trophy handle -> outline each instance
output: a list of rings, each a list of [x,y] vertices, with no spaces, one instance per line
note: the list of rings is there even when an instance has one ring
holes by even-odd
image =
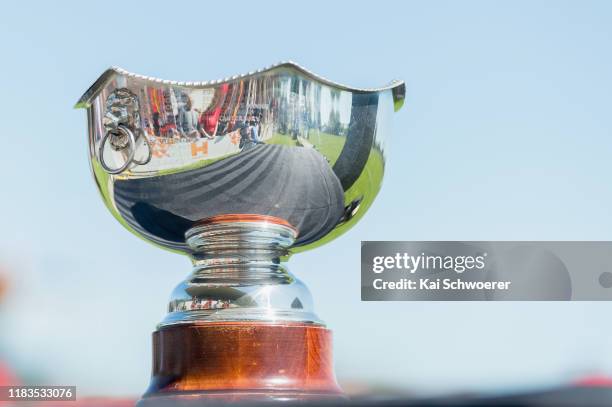
[[[151,161],[152,157],[152,149],[150,144],[146,136],[143,132],[141,132],[142,134],[136,138],[136,143],[139,139],[143,139],[143,144],[146,145],[147,149],[147,155],[145,159],[144,160],[140,160],[135,157],[132,160],[134,164],[141,165],[145,165],[149,163]]]
[[[135,151],[136,139],[133,132],[126,125],[119,125],[116,130],[106,132],[100,143],[99,152],[100,163],[105,171],[111,174],[119,174],[126,170],[132,163],[134,159]],[[108,140],[115,151],[125,151],[127,148],[127,156],[125,160],[125,163],[117,168],[113,168],[108,165],[104,157],[105,147]],[[123,137],[127,140],[127,144],[119,144],[119,140]]]
[[[126,170],[131,164],[144,165],[149,163],[152,158],[152,149],[145,135],[135,136],[133,131],[127,125],[119,125],[116,130],[111,131],[107,131],[100,143],[99,151],[100,163],[104,170],[111,174],[119,174]],[[112,148],[116,151],[123,151],[127,150],[127,156],[124,164],[117,168],[113,168],[108,165],[104,157],[104,150],[107,142],[110,142]],[[135,157],[137,146],[137,142],[142,139],[147,148],[147,155],[144,160],[140,160]],[[116,140],[120,139],[122,137],[127,138],[127,144],[119,145]]]

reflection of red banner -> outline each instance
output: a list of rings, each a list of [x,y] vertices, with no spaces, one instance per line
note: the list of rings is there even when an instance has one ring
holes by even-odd
[[[216,135],[219,119],[221,115],[223,106],[229,89],[229,84],[226,83],[219,86],[216,90],[210,107],[204,112],[202,114],[199,119],[199,124],[208,135]]]

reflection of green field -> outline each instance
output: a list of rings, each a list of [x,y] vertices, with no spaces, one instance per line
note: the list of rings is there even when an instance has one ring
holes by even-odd
[[[312,143],[315,149],[325,156],[332,166],[333,166],[340,154],[346,139],[344,136],[338,136],[313,130],[311,130],[307,139],[310,143]],[[277,133],[265,141],[266,144],[274,144],[292,146],[296,146],[297,144],[296,140],[293,140],[291,136]]]
[[[297,144],[295,140],[293,140],[291,136],[278,133],[277,133],[268,139],[264,140],[265,143],[268,144],[284,145],[289,146],[296,146]]]
[[[384,163],[382,155],[379,150],[371,150],[365,167],[361,175],[356,181],[345,193],[345,200],[347,203],[357,198],[364,193],[364,197],[359,212],[365,212],[369,207],[373,201],[374,195],[378,192],[383,177],[384,169]]]
[[[310,131],[308,139],[316,148],[317,150],[327,158],[332,166],[334,165],[342,150],[346,141],[346,137],[342,136],[332,135],[332,134],[315,131]]]

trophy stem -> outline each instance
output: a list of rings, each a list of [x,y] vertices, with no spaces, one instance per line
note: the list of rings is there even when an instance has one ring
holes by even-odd
[[[283,261],[299,232],[283,219],[258,215],[222,215],[199,222],[186,232],[186,241],[192,251],[193,271],[173,292],[168,308],[169,312],[153,335],[153,372],[150,386],[139,405],[166,399],[170,404],[178,401],[207,399],[238,400],[291,400],[337,398],[343,396],[333,374],[331,332],[315,314],[310,293],[306,286],[289,272]]]
[[[222,284],[226,286],[260,284],[288,284],[293,281],[287,269],[281,264],[281,258],[288,255],[288,248],[293,244],[298,233],[289,223],[277,217],[257,215],[220,215],[200,222],[186,232],[186,241],[192,252],[192,259],[194,264],[193,279],[201,283]]]
[[[192,273],[176,287],[172,294],[168,307],[168,314],[159,326],[166,326],[184,323],[224,321],[295,322],[323,325],[322,321],[317,317],[309,290],[303,283],[290,273],[283,261],[288,255],[288,250],[299,232],[284,220],[270,216],[252,215],[221,215],[200,222],[186,232],[186,241],[192,251],[191,255],[194,266]]]

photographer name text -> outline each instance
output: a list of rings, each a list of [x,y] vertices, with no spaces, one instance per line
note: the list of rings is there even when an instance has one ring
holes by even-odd
[[[393,256],[377,256],[372,259],[372,273],[379,275],[385,274],[394,276],[393,281],[388,281],[383,278],[375,278],[372,282],[373,288],[377,290],[421,290],[425,291],[446,290],[509,290],[511,281],[493,281],[479,280],[480,275],[473,279],[462,279],[458,277],[464,273],[481,273],[485,270],[487,253],[473,256],[445,256],[420,254],[416,256],[405,253],[397,253]],[[435,273],[453,271],[458,276],[453,278],[436,278]],[[398,279],[397,273],[407,276]],[[428,276],[421,276],[424,272]],[[415,275],[418,271],[420,276]]]

